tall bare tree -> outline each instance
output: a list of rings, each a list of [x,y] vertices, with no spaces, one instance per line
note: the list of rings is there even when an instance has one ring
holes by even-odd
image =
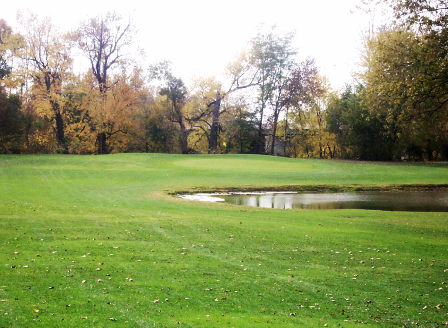
[[[102,96],[106,98],[106,93],[110,85],[108,80],[111,70],[127,55],[124,51],[131,43],[133,35],[132,21],[130,20],[126,23],[122,24],[122,17],[113,12],[108,12],[107,14],[94,17],[89,19],[82,23],[78,30],[74,34],[75,39],[80,49],[84,52],[90,63],[92,73],[97,81],[99,90]],[[106,152],[108,134],[104,131],[104,127],[96,127],[97,131],[98,154],[102,154]]]
[[[292,40],[295,33],[288,33],[283,35],[277,34],[274,26],[272,30],[266,33],[259,33],[252,41],[252,60],[258,66],[260,74],[260,85],[258,105],[260,114],[259,129],[260,144],[261,143],[263,119],[266,110],[270,107],[272,114],[272,137],[273,139],[269,153],[273,154],[274,151],[275,137],[279,115],[286,105],[285,100],[285,96],[288,92],[289,81],[292,77],[292,73],[296,65],[295,60],[296,51],[292,46]]]
[[[221,103],[225,98],[236,91],[252,87],[258,85],[260,82],[259,68],[254,63],[251,59],[250,54],[243,51],[236,60],[228,65],[227,70],[227,74],[230,78],[230,82],[226,91],[222,93],[217,88],[215,98],[207,106],[213,106],[212,115],[212,121],[210,126],[209,149],[210,152],[215,151],[218,145],[219,121],[219,116],[225,112],[225,110],[221,110]]]

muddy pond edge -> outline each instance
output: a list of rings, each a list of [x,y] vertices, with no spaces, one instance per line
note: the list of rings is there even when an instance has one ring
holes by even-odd
[[[215,193],[236,193],[259,192],[285,192],[308,193],[328,193],[349,192],[372,191],[394,192],[407,191],[413,191],[417,192],[422,191],[448,191],[448,184],[403,184],[381,185],[336,185],[327,184],[323,185],[292,185],[270,186],[261,187],[257,186],[227,187],[212,187],[204,188],[200,187],[196,188],[195,187],[182,190],[170,191],[166,192],[171,196],[186,195],[200,193],[210,194]]]

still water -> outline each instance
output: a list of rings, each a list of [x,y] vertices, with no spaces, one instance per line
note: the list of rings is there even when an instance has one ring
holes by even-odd
[[[397,211],[439,212],[448,212],[448,192],[358,192],[356,193],[327,193],[323,194],[313,193],[300,194],[284,193],[237,194],[216,196],[227,202],[237,205],[243,205],[257,207],[283,209],[362,209],[374,210]]]

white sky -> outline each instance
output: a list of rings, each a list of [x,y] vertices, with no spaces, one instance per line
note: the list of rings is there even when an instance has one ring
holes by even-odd
[[[52,17],[54,23],[64,31],[77,28],[80,21],[109,10],[116,11],[126,19],[131,15],[138,31],[134,42],[146,51],[146,65],[163,60],[169,60],[173,63],[175,74],[182,77],[187,84],[194,75],[207,76],[219,74],[257,32],[257,27],[261,24],[268,26],[276,24],[279,30],[296,31],[295,45],[299,50],[300,61],[308,56],[314,58],[322,74],[327,76],[334,89],[339,89],[346,83],[353,83],[351,73],[356,70],[361,36],[370,23],[370,17],[354,9],[361,0],[228,0],[224,1],[204,0],[124,0],[119,1],[89,0],[79,0],[70,2],[41,0],[23,0],[19,2],[8,1],[2,5],[0,17],[5,19],[10,26],[16,27],[16,14],[18,10],[25,12],[29,10],[41,17],[48,16]]]

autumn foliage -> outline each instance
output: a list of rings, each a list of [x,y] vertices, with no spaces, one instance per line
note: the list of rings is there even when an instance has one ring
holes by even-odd
[[[122,152],[217,153],[251,153],[298,157],[331,158],[348,158],[368,160],[448,160],[448,150],[447,28],[446,9],[438,1],[428,1],[426,8],[420,1],[388,1],[396,21],[369,33],[363,41],[357,86],[348,86],[339,93],[332,90],[330,83],[318,69],[313,59],[297,60],[297,50],[292,45],[294,33],[281,34],[274,28],[259,32],[226,68],[223,77],[197,77],[188,85],[174,73],[169,61],[142,67],[139,55],[129,56],[135,31],[131,20],[125,21],[115,12],[86,19],[77,30],[63,33],[54,26],[49,18],[42,19],[30,13],[19,17],[21,29],[14,32],[4,20],[0,21],[0,113],[1,117],[0,148],[2,153],[47,153],[102,154]],[[75,74],[74,67],[83,66],[81,73]]]

